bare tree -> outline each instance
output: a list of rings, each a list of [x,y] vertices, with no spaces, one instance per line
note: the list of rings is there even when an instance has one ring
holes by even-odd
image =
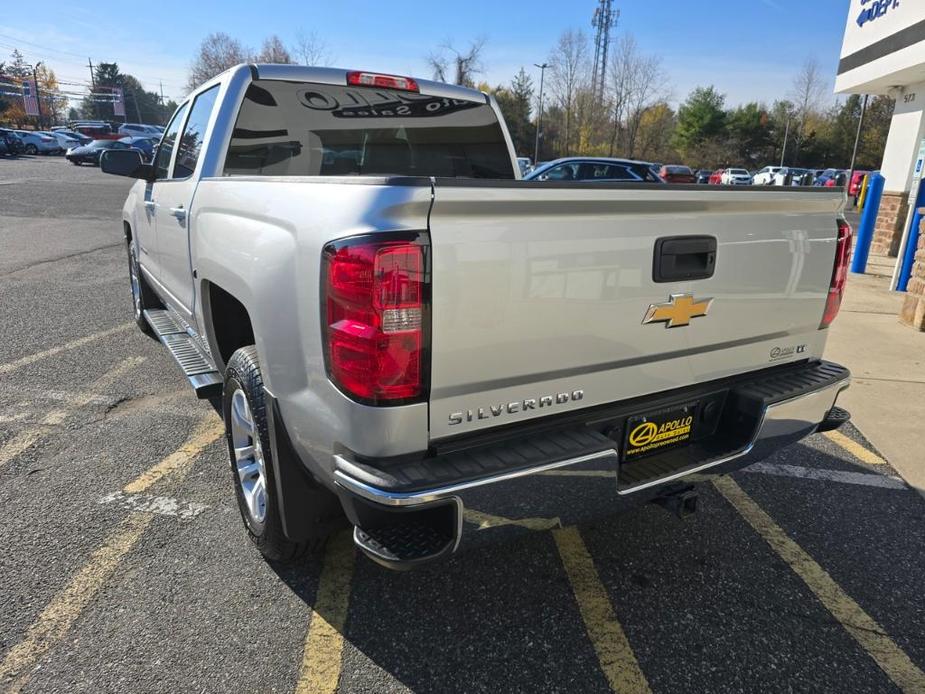
[[[610,139],[610,154],[613,155],[617,145],[618,136],[622,134],[624,155],[633,157],[642,118],[646,112],[655,105],[670,98],[670,91],[660,57],[641,53],[633,36],[626,33],[620,38],[611,62],[609,92],[612,105],[612,127]]]
[[[577,109],[577,98],[579,91],[587,81],[588,73],[587,57],[588,47],[587,37],[582,30],[568,30],[563,32],[549,57],[551,72],[551,90],[565,116],[564,133],[565,146],[563,154],[568,157],[572,136],[572,128]]]
[[[190,66],[186,90],[191,91],[214,76],[235,65],[248,62],[252,59],[252,52],[246,48],[237,40],[222,32],[218,32],[208,35],[202,42],[197,55]]]
[[[790,96],[795,108],[796,125],[794,162],[796,163],[799,156],[799,152],[807,137],[807,125],[810,119],[818,110],[826,89],[826,78],[816,58],[810,56],[804,63],[794,79]]]
[[[309,66],[315,66],[328,67],[333,63],[328,45],[314,32],[306,34],[300,30],[297,34],[295,44],[292,50],[300,63]]]
[[[435,80],[443,82],[447,82],[451,74],[455,84],[471,87],[476,86],[475,77],[483,72],[484,68],[481,61],[481,56],[485,43],[485,38],[478,38],[470,43],[468,49],[464,51],[458,49],[449,43],[442,44],[437,51],[432,51],[427,57],[427,61]]]
[[[274,34],[264,39],[260,53],[256,57],[256,62],[279,64],[291,64],[295,62],[292,57],[289,51],[278,36]]]

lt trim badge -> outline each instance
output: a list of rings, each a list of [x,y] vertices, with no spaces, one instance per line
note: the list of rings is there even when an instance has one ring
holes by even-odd
[[[713,302],[713,298],[695,300],[694,294],[671,294],[669,302],[650,305],[641,324],[665,322],[667,328],[681,327],[689,325],[692,319],[697,317],[706,316]]]

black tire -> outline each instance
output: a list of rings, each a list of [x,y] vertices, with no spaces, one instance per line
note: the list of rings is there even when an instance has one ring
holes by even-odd
[[[31,155],[38,155],[38,149],[36,145],[30,143],[25,146],[25,153]]]
[[[140,269],[137,256],[137,245],[133,238],[127,241],[127,251],[131,291],[132,295],[134,320],[141,331],[147,335],[154,337],[154,332],[143,315],[143,310],[163,308],[156,295],[150,287]]]
[[[251,540],[266,559],[275,562],[290,562],[308,555],[315,555],[323,548],[327,533],[321,528],[309,539],[303,542],[295,542],[286,537],[283,529],[269,438],[266,407],[262,377],[255,346],[251,345],[236,350],[228,362],[225,373],[222,408],[236,497],[242,520]],[[236,465],[234,445],[232,438],[232,405],[235,392],[243,391],[256,429],[259,433],[259,445],[264,461],[264,467],[266,496],[265,515],[262,520],[255,519],[249,511]]]

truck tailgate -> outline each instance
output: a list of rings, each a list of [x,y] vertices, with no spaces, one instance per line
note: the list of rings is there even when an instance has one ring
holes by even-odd
[[[435,439],[667,390],[791,361],[821,356],[826,334],[818,329],[833,268],[837,234],[836,218],[844,202],[843,193],[816,189],[730,190],[721,188],[677,189],[665,186],[558,185],[502,182],[479,183],[437,179],[429,225],[433,257],[430,434]],[[656,282],[652,274],[657,239],[679,236],[703,236],[716,238],[715,269],[709,279]],[[672,295],[690,294],[696,303],[712,298],[708,313],[670,330],[665,322],[643,322],[653,304],[665,304],[673,310]]]

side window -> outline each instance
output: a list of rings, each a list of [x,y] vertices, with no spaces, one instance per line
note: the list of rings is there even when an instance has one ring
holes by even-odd
[[[174,115],[166,130],[159,147],[156,160],[154,166],[156,179],[166,179],[168,176],[168,170],[173,152],[179,128],[184,118],[189,105],[187,102],[181,106]]]
[[[178,152],[172,178],[185,178],[192,175],[200,156],[208,123],[214,106],[216,102],[219,86],[216,85],[196,97],[188,120],[178,145]]]
[[[562,164],[547,171],[545,175],[545,180],[558,181],[576,180],[576,174],[577,164]]]

